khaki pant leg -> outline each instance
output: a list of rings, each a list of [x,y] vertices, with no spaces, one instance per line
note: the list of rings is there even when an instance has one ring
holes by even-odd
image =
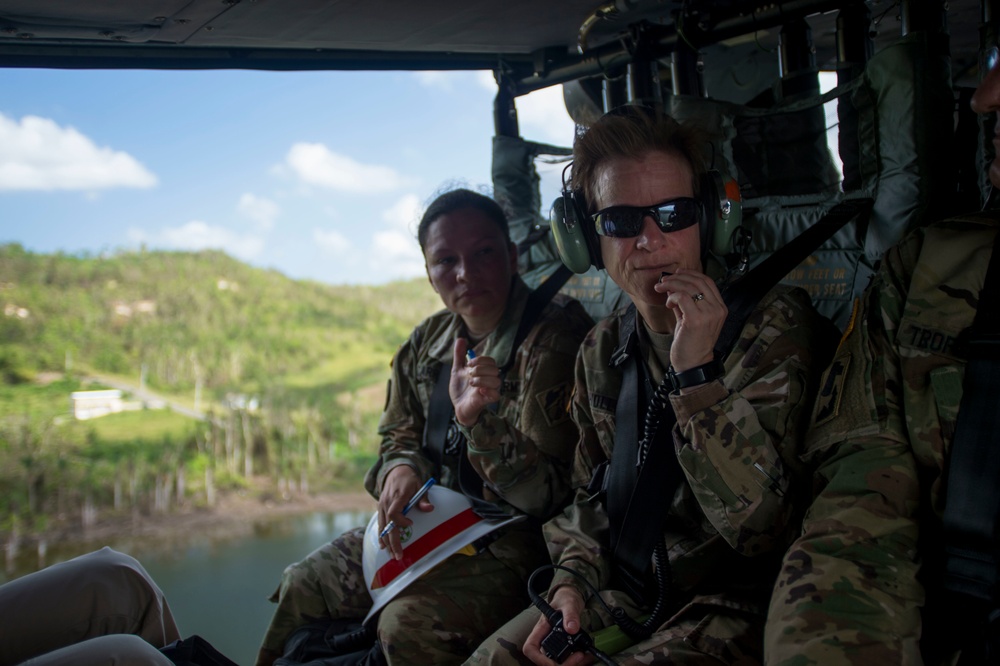
[[[114,634],[134,634],[157,648],[179,639],[179,633],[163,593],[137,560],[108,548],[96,551],[9,582],[0,587],[0,615],[3,619],[3,638],[0,642],[0,665],[17,664],[35,656],[96,637]]]
[[[277,606],[264,637],[258,657],[257,664],[271,664],[275,656],[283,653],[285,644],[295,629],[319,620],[338,618],[365,618],[372,605],[365,583],[362,566],[364,528],[356,528],[343,534],[330,543],[320,547],[298,562],[287,567],[283,573],[279,588],[271,597]]]
[[[496,666],[531,666],[532,662],[523,654],[522,649],[524,643],[540,617],[540,612],[533,606],[524,610],[506,623],[480,644],[473,654],[464,664],[471,666],[481,666],[485,665]]]
[[[77,644],[61,648],[25,662],[20,666],[173,666],[173,662],[146,641],[134,635],[118,634],[89,639]]]
[[[524,579],[487,550],[474,556],[455,555],[446,560],[403,591],[383,609],[378,621],[378,636],[390,666],[424,664],[439,666],[463,663],[485,638],[524,608],[528,602]]]

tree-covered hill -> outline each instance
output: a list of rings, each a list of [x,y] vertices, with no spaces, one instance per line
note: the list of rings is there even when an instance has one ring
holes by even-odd
[[[348,485],[354,489],[378,453],[377,427],[391,356],[417,323],[442,305],[425,278],[374,286],[336,286],[293,280],[277,272],[253,268],[219,252],[124,252],[102,257],[34,254],[15,244],[0,246],[0,541],[10,554],[26,535],[44,541],[44,534],[73,524],[88,527],[104,519],[134,521],[140,515],[170,511],[177,506],[214,506],[216,493],[256,486],[270,496]],[[124,412],[81,422],[69,417],[69,393],[94,386],[147,387],[182,405],[199,395],[205,421],[158,409]],[[243,399],[223,400],[232,393]]]
[[[417,322],[442,305],[424,278],[378,286],[334,286],[289,278],[277,272],[250,267],[218,251],[186,252],[123,252],[107,256],[36,255],[15,244],[0,245],[0,377],[8,383],[26,382],[42,372],[72,370],[138,377],[142,371],[149,387],[170,393],[189,392],[200,382],[207,398],[231,391],[255,392],[283,383],[293,387],[360,386],[385,373],[391,355]]]

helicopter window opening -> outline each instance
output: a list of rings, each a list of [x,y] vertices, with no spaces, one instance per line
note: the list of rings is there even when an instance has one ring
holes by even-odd
[[[576,126],[566,107],[562,84],[534,91],[515,100],[521,136],[527,140],[559,147],[572,148]],[[539,177],[540,213],[543,218],[547,216],[550,205],[562,193],[561,173],[567,159],[557,156],[541,154],[534,159],[534,166]]]
[[[824,104],[827,132],[826,131],[827,143],[840,179],[843,183],[844,169],[839,147],[839,130],[838,101],[834,99]],[[820,94],[824,94],[836,87],[838,81],[836,72],[828,71],[819,71]]]
[[[288,277],[332,284],[374,284],[425,277],[424,262],[414,234],[423,209],[437,191],[452,184],[487,190],[491,187],[492,111],[497,84],[478,85],[477,72],[316,72],[24,69],[0,69],[0,87],[19,91],[0,108],[0,195],[5,209],[0,243],[17,242],[30,252],[92,255],[164,250],[196,251],[219,250],[252,266],[277,270]],[[98,90],[129,91],[120,95],[95,95]]]

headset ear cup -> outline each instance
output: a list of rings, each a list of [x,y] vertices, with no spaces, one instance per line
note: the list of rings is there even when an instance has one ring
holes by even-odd
[[[576,273],[586,273],[594,263],[600,267],[594,260],[589,242],[584,229],[577,205],[572,194],[565,194],[557,198],[553,204],[550,214],[550,226],[560,258],[569,269]]]

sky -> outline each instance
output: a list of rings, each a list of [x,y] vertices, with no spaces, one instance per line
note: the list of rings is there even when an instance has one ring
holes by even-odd
[[[0,68],[0,243],[18,242],[31,252],[98,255],[139,249],[178,250],[219,249],[254,266],[278,270],[289,277],[333,284],[378,284],[425,275],[423,261],[414,233],[424,207],[440,189],[456,185],[489,189],[495,83],[491,72],[74,71]],[[558,86],[516,100],[522,137],[541,142],[570,147],[574,131]],[[558,195],[558,168],[543,175],[543,202]]]

